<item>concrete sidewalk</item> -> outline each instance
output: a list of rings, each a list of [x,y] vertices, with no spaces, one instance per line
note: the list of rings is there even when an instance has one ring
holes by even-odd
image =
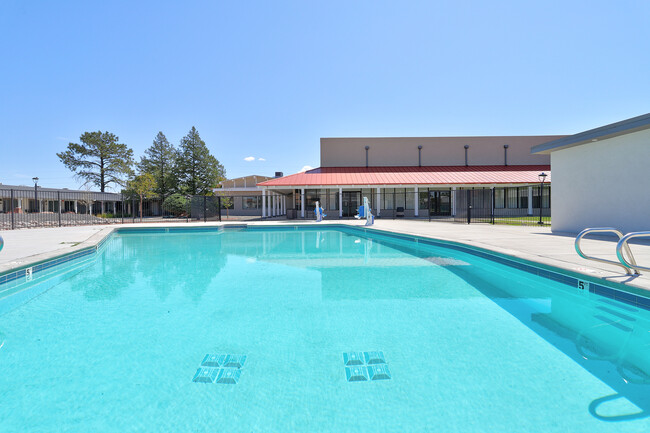
[[[377,220],[373,228],[446,240],[483,248],[607,280],[618,282],[650,290],[650,273],[635,277],[627,276],[620,267],[586,260],[579,257],[574,249],[575,234],[552,234],[549,228],[477,224],[468,225],[462,224],[413,220]],[[0,272],[69,252],[94,244],[102,238],[101,231],[110,232],[111,228],[126,227],[201,226],[221,224],[196,222],[171,224],[151,223],[105,226],[87,226],[4,231],[0,232],[5,241],[5,247],[0,253]],[[599,238],[583,240],[583,249],[586,254],[616,261],[615,247],[617,238]],[[631,247],[637,261],[641,265],[650,266],[650,243],[634,243]],[[252,225],[274,225],[317,224],[313,221],[287,220],[258,222],[247,222]],[[329,223],[363,226],[362,222],[354,220],[325,221],[324,225]]]
[[[79,244],[87,240],[105,228],[110,226],[100,225],[96,226],[83,226],[29,229],[0,231],[0,235],[4,240],[4,247],[0,253],[0,273],[10,268],[22,266],[35,261],[42,260],[42,255],[50,253],[56,255],[74,251]]]

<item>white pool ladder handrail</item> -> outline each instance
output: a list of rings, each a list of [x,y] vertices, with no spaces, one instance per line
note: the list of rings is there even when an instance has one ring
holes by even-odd
[[[580,232],[576,238],[574,243],[576,251],[580,257],[585,259],[614,265],[622,267],[627,274],[631,275],[633,269],[635,274],[639,274],[638,270],[635,268],[638,267],[627,242],[620,243],[626,237],[617,229],[609,227],[601,227],[599,228],[587,228]],[[620,261],[616,261],[599,258],[585,255],[580,246],[581,239],[588,234],[592,234],[593,233],[613,233],[617,235],[619,239],[619,243],[617,245],[617,256]],[[629,257],[630,261],[625,260],[621,260],[623,248],[625,250],[625,254]],[[619,256],[619,250],[621,251]]]
[[[650,272],[650,267],[641,266],[636,263],[629,247],[628,242],[630,239],[643,237],[650,238],[650,231],[644,231],[640,232],[632,232],[627,234],[619,240],[617,244],[616,251],[617,256],[620,262],[630,269],[634,269],[635,273],[639,274],[639,270],[648,271]],[[626,252],[631,261],[629,262],[625,257],[623,253],[624,248]]]

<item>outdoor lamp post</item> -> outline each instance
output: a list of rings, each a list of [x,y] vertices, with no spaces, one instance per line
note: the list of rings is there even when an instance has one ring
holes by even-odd
[[[548,175],[543,172],[538,175],[539,182],[540,180],[539,209],[539,220],[538,224],[543,226],[542,217],[543,193],[543,185],[547,176]]]
[[[37,177],[33,177],[32,179],[34,183],[34,187],[35,207],[35,212],[38,213],[39,211],[38,198],[37,193],[37,189],[39,178]]]

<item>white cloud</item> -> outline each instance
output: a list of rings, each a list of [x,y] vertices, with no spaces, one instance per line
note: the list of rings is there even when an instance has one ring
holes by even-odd
[[[245,157],[244,160],[250,162],[255,160],[255,157],[251,156],[247,156],[249,157]]]
[[[304,165],[300,171],[301,172],[303,172],[314,169],[315,168],[309,165],[305,165],[305,167]]]
[[[258,161],[266,161],[266,159],[264,158],[260,158],[262,157],[258,158]]]

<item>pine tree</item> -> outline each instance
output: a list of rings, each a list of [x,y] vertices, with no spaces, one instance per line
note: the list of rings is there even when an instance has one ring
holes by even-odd
[[[110,184],[125,186],[125,179],[131,176],[133,163],[133,151],[124,144],[118,143],[119,137],[109,132],[85,132],[80,138],[81,144],[69,143],[67,150],[56,154],[67,168],[76,173],[77,177],[84,180],[84,185],[91,184],[98,186],[103,193]]]
[[[152,175],[156,182],[156,186],[154,192],[164,200],[169,195],[173,192],[176,186],[176,180],[174,174],[174,168],[176,153],[174,146],[170,144],[163,133],[159,132],[153,142],[152,146],[145,150],[145,154],[138,165],[138,168],[141,174],[148,174]]]
[[[211,155],[205,143],[200,137],[198,132],[193,126],[188,134],[181,139],[180,147],[177,155],[175,167],[175,172],[179,187],[180,192],[189,195],[206,195],[212,193],[212,188],[216,187],[219,182],[225,178],[225,169],[213,155]]]

